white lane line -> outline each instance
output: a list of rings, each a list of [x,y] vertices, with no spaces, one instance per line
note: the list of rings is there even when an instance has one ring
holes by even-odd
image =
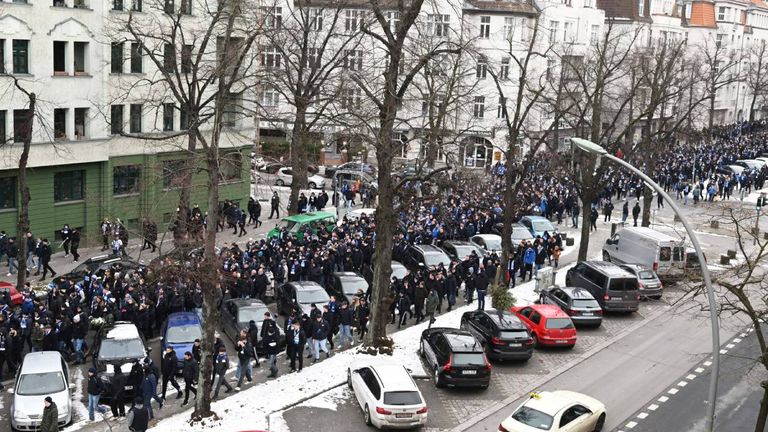
[[[642,412],[636,416],[638,417],[636,418],[642,419],[646,419],[644,418],[648,417],[648,413]]]
[[[704,372],[704,369],[700,367],[695,369],[695,372],[700,374]]]
[[[662,396],[657,399],[658,401],[663,403],[669,400],[670,399],[666,396]]]
[[[630,421],[624,426],[629,429],[633,429],[639,423],[632,421]]]
[[[725,354],[729,351],[726,349],[722,349],[718,352],[720,352],[720,354]]]
[[[667,393],[673,395],[677,394],[679,390],[676,388],[670,388]]]
[[[731,349],[735,347],[735,345],[731,343],[732,344],[728,344],[727,343],[726,348]]]
[[[660,407],[656,404],[652,404],[648,406],[647,409],[651,411],[654,411]]]
[[[688,380],[692,380],[696,378],[696,375],[692,374],[690,374],[686,376],[687,381]]]
[[[677,385],[680,387],[685,387],[687,384],[687,382],[685,381],[680,381]]]
[[[735,343],[739,343],[743,340],[740,338],[734,338],[733,342]]]
[[[705,366],[711,366],[712,364],[712,362],[710,361],[706,361],[702,364]]]

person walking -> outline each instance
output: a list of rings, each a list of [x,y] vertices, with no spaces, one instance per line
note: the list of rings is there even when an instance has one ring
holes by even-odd
[[[599,216],[596,208],[592,208],[590,212],[590,232],[593,230],[597,231],[597,227],[596,223],[598,219]]]
[[[64,257],[67,257],[69,255],[70,251],[71,238],[72,230],[68,224],[64,224],[63,228],[61,229],[60,234],[63,240],[61,246],[64,251]]]
[[[145,366],[144,369],[144,379],[141,387],[144,404],[149,412],[150,419],[154,418],[153,411],[151,404],[152,399],[155,399],[158,403],[160,410],[163,406],[163,401],[156,395],[157,381],[156,374],[151,372],[149,368]]]
[[[238,358],[238,363],[235,376],[238,380],[235,390],[240,391],[244,381],[247,377],[248,382],[253,382],[250,360],[254,352],[253,348],[250,343],[246,335],[241,333],[241,335],[236,345]]]
[[[110,248],[110,238],[112,230],[111,224],[108,218],[105,218],[102,222],[100,227],[101,231],[102,241],[102,251],[106,250]]]
[[[306,343],[306,335],[301,327],[301,322],[296,319],[291,325],[287,335],[287,342],[291,348],[290,362],[291,371],[293,372],[297,371],[296,366],[296,362],[298,359],[298,371],[300,372],[303,368],[303,357],[304,347]]]
[[[326,359],[331,355],[327,347],[327,337],[329,330],[329,325],[319,314],[316,318],[312,328],[312,336],[313,352],[314,356],[313,363],[318,362],[321,349],[326,353]]]
[[[40,260],[41,265],[43,269],[43,274],[40,279],[40,281],[46,279],[47,272],[50,271],[51,273],[51,278],[55,277],[57,273],[50,266],[50,262],[52,251],[47,239],[43,239],[38,252],[38,256]]]
[[[478,305],[477,310],[480,311],[484,310],[485,304],[485,298],[489,284],[489,279],[487,275],[482,266],[480,270],[476,277],[476,282],[475,286],[477,291]]]
[[[195,400],[197,395],[197,391],[194,385],[198,377],[199,371],[198,365],[191,352],[188,351],[184,353],[184,363],[182,373],[185,385],[184,394],[184,400],[181,405],[184,406],[189,402],[189,396],[190,392],[194,394]]]
[[[116,366],[111,385],[110,398],[110,408],[114,417],[126,416],[124,401],[126,381],[126,376],[123,374],[120,366]]]
[[[269,378],[275,378],[278,376],[277,355],[280,351],[279,344],[279,333],[277,325],[268,325],[266,332],[263,333],[262,338],[262,344],[266,352],[270,370]],[[274,320],[269,320],[273,323],[274,323]]]
[[[80,257],[79,250],[80,243],[81,239],[81,233],[77,228],[73,228],[71,236],[71,242],[70,246],[71,254],[73,257],[73,262],[78,262]]]
[[[88,370],[88,381],[87,385],[88,401],[88,413],[90,421],[95,421],[95,410],[102,414],[106,412],[106,408],[99,406],[99,400],[101,395],[104,390],[104,386],[100,378],[97,374],[97,370],[93,367]]]
[[[634,223],[633,227],[637,227],[637,221],[641,211],[641,210],[639,202],[638,200],[633,207],[632,211],[632,215]]]
[[[126,423],[131,432],[145,432],[149,426],[150,414],[148,410],[143,404],[142,398],[137,396],[134,401],[134,406],[129,411],[126,419]]]
[[[229,393],[233,391],[231,385],[227,382],[225,374],[229,366],[229,360],[224,346],[219,346],[218,353],[214,360],[214,380],[215,382],[213,399],[218,399],[219,389],[223,384],[226,388],[225,393]]]
[[[626,223],[626,221],[628,218],[629,214],[629,210],[628,201],[625,201],[622,208],[622,224]]]
[[[435,321],[435,314],[438,307],[439,301],[439,297],[436,289],[431,289],[426,301],[426,314],[429,319],[428,328],[431,328],[431,326]]]
[[[279,218],[279,211],[280,199],[277,193],[277,191],[274,191],[270,201],[271,208],[271,212],[269,218],[267,219],[271,219],[274,217]]]
[[[245,230],[246,222],[247,218],[246,213],[241,211],[239,214],[237,224],[239,231],[238,237],[242,236],[247,235],[247,231]]]
[[[352,330],[352,323],[354,318],[353,311],[349,307],[348,302],[344,300],[338,313],[339,329],[339,348],[343,348],[344,344],[347,339],[350,347],[353,343]]]
[[[168,384],[170,382],[177,391],[177,395],[176,399],[180,399],[182,396],[180,387],[176,380],[177,364],[177,354],[172,346],[168,345],[161,361],[162,383],[162,399],[166,401],[166,397]]]
[[[536,256],[536,252],[532,246],[533,245],[528,244],[526,249],[525,249],[523,261],[524,266],[522,275],[521,280],[524,281],[527,273],[529,282],[533,276],[533,266],[535,262]]]
[[[18,247],[13,239],[9,239],[7,248],[6,253],[8,260],[8,271],[7,276],[10,277],[18,270]]]
[[[59,432],[58,423],[58,411],[57,406],[50,396],[46,396],[44,400],[44,406],[42,418],[39,431],[42,432]]]

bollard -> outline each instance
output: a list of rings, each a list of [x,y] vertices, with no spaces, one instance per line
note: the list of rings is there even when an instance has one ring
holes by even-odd
[[[715,220],[711,220],[710,223],[710,227],[714,229],[718,229],[719,227],[719,221]]]
[[[681,220],[677,214],[675,214],[674,217],[674,222],[681,222]]]
[[[768,232],[764,232],[766,233],[763,233],[763,236],[764,240],[768,240]]]
[[[727,255],[721,255],[720,258],[720,264],[723,265],[728,265],[730,261],[731,258]]]
[[[736,257],[737,252],[738,251],[729,249],[728,251],[727,249],[727,255],[729,259],[735,259]]]
[[[575,238],[571,237],[567,237],[565,241],[566,242],[566,246],[573,246],[575,243]]]

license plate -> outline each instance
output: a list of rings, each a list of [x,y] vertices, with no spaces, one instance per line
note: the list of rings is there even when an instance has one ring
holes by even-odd
[[[520,347],[523,345],[520,343],[509,343],[509,346],[512,347]]]
[[[462,373],[464,375],[476,375],[477,373],[477,371],[475,370],[463,370]]]
[[[583,313],[583,316],[593,316],[594,314],[590,312],[587,312]]]
[[[411,418],[412,416],[412,414],[410,413],[396,413],[395,416],[397,418]]]
[[[610,300],[618,301],[622,301],[624,299],[621,297],[611,297]]]
[[[559,344],[564,344],[569,342],[566,340],[557,340],[556,343]]]

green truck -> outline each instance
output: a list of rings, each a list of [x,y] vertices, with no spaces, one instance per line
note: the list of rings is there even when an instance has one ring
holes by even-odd
[[[278,236],[282,228],[285,228],[288,232],[296,235],[299,239],[303,238],[306,225],[310,228],[313,233],[317,234],[319,229],[324,229],[329,232],[333,230],[336,225],[337,218],[334,213],[321,211],[293,215],[283,218],[268,234],[268,238],[273,238]]]

